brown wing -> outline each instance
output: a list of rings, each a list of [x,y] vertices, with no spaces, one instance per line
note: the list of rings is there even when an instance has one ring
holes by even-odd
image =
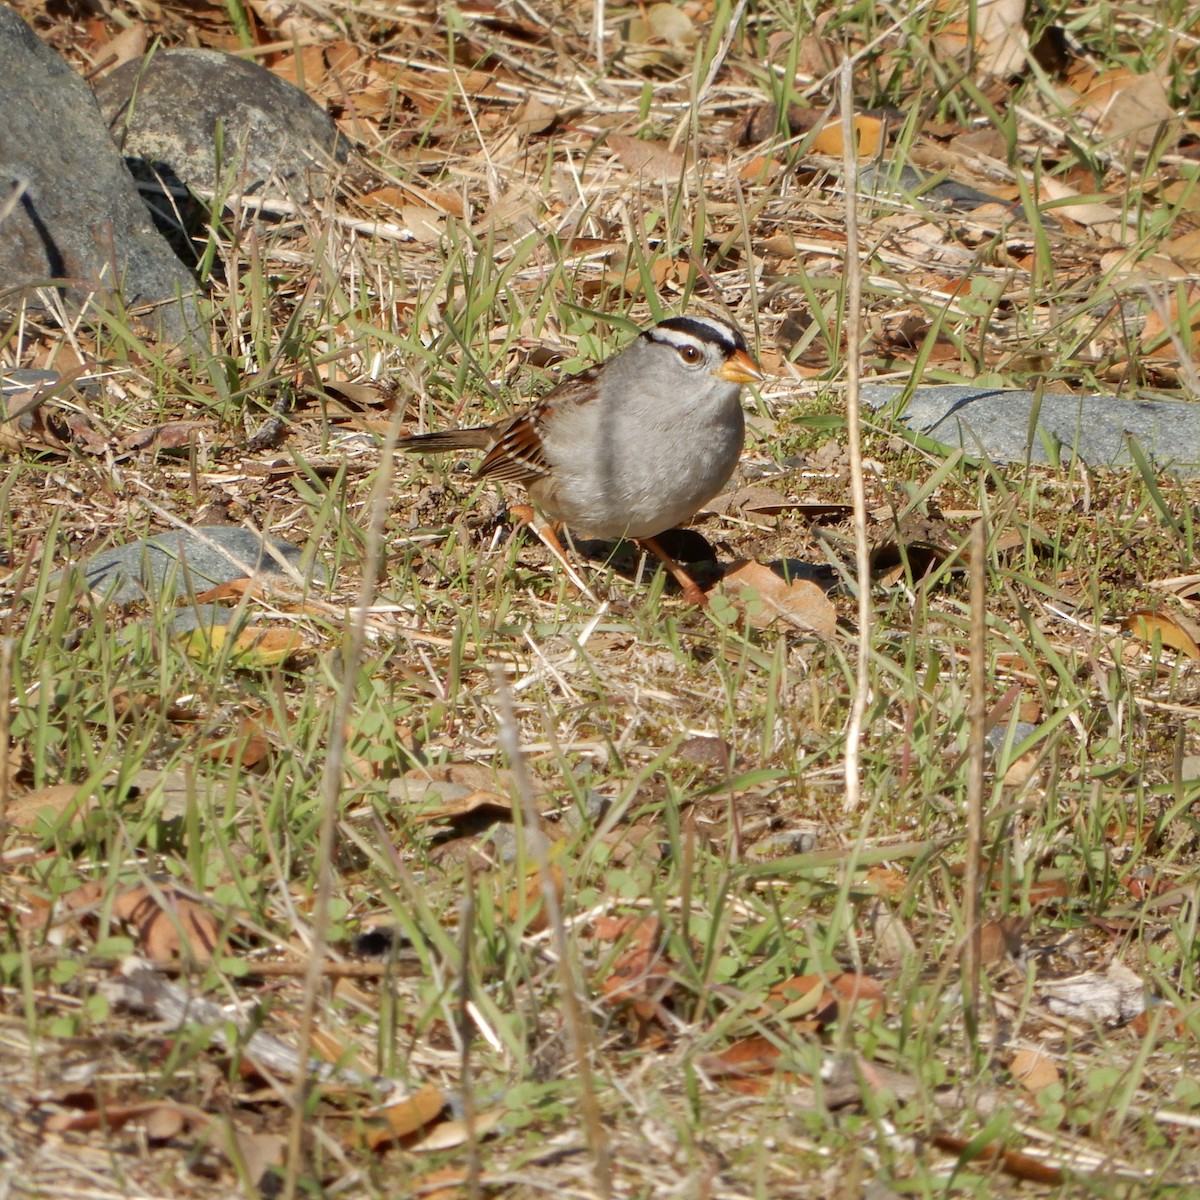
[[[538,430],[538,406],[516,417],[497,431],[498,435],[476,471],[477,477],[487,477],[497,480],[526,484],[549,473],[549,467]]]
[[[563,381],[526,410],[495,430],[496,437],[475,475],[503,481],[527,484],[550,473],[550,465],[546,457],[541,432],[551,409],[560,405],[587,403],[594,395],[593,381],[598,368],[590,368]]]

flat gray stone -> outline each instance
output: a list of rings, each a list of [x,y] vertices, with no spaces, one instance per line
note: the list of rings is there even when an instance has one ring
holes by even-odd
[[[118,290],[126,306],[162,305],[142,319],[151,329],[172,340],[199,339],[199,321],[194,304],[197,282],[154,228],[131,175],[116,150],[88,85],[49,47],[44,44],[13,9],[0,4],[0,107],[5,115],[0,125],[0,203],[16,199],[0,230],[0,276],[4,284],[4,306],[13,307],[22,300],[41,310],[40,286],[58,289],[69,311],[81,309],[94,289],[104,306]]]
[[[1187,476],[1200,475],[1200,403],[1168,400],[1130,401],[1111,396],[1046,393],[955,385],[919,386],[897,414],[901,424],[951,448],[997,461],[1066,462],[1075,454],[1089,466],[1129,468],[1135,464],[1129,448],[1132,438],[1155,467]],[[863,402],[877,411],[896,401],[905,390],[898,385],[869,385],[862,387]],[[1036,406],[1037,418],[1034,435],[1030,439],[1030,422]]]
[[[259,65],[220,51],[182,48],[156,51],[119,67],[96,85],[96,99],[118,145],[137,179],[217,193],[227,187],[239,192],[262,192],[273,182],[293,200],[302,204],[329,193],[328,169],[347,160],[349,146],[325,111],[300,89]]]
[[[303,552],[299,547],[273,539],[261,539],[251,531],[235,526],[203,526],[190,529],[170,531],[98,553],[79,566],[88,590],[121,607],[141,600],[199,593],[247,575],[290,578],[289,572],[278,563],[267,547],[268,543],[291,568],[301,571]],[[327,575],[321,566],[310,566],[309,578],[322,583]]]

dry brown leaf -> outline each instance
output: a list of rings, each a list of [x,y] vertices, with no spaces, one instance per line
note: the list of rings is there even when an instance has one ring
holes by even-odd
[[[611,134],[606,141],[623,165],[630,171],[638,174],[649,182],[677,183],[683,175],[686,162],[684,156],[672,150],[666,142],[645,140],[621,134]]]
[[[431,245],[438,243],[445,234],[445,217],[434,208],[408,204],[401,209],[402,224],[418,244]]]
[[[1186,268],[1193,270],[1200,266],[1200,228],[1196,228],[1177,237],[1166,241],[1162,243],[1162,248],[1175,261],[1181,264]]]
[[[494,1129],[507,1114],[508,1109],[501,1107],[476,1114],[471,1125],[462,1120],[444,1121],[434,1126],[424,1135],[407,1147],[410,1153],[431,1153],[454,1148],[467,1143],[471,1136],[482,1137]]]
[[[916,953],[916,943],[903,918],[888,906],[876,900],[870,908],[871,931],[875,947],[875,958],[879,963],[891,966],[912,960]]]
[[[769,1085],[766,1081],[755,1081],[752,1077],[775,1073],[782,1052],[779,1045],[764,1035],[751,1035],[732,1044],[719,1054],[702,1056],[701,1065],[707,1076],[727,1082],[740,1081],[742,1085],[738,1090],[756,1093],[765,1091]]]
[[[628,1011],[638,1027],[639,1039],[657,1018],[665,1025],[661,1006],[674,989],[670,963],[661,951],[661,927],[658,917],[650,912],[630,916],[602,916],[595,921],[595,934],[602,943],[624,942],[624,948],[610,966],[609,973],[599,981],[599,991],[607,1003]]]
[[[483,812],[500,816],[511,816],[513,809],[512,800],[493,791],[480,789],[460,798],[456,798],[432,808],[410,814],[409,819],[418,825],[444,821],[455,822],[475,814]]]
[[[977,77],[983,80],[1004,80],[1022,71],[1028,60],[1028,36],[1024,29],[1025,0],[979,0],[976,10],[974,59]],[[940,28],[933,43],[941,55],[962,58],[969,42],[971,24],[966,20],[954,20]],[[939,6],[944,12],[961,13],[961,7],[950,0],[941,0]]]
[[[43,1127],[54,1132],[89,1132],[99,1129],[119,1129],[133,1122],[140,1122],[152,1139],[165,1140],[176,1136],[191,1124],[207,1125],[209,1119],[201,1110],[167,1101],[140,1104],[120,1105],[96,1103],[94,1107],[82,1112],[58,1112],[50,1115]]]
[[[1165,71],[1160,68],[1144,74],[1136,74],[1125,67],[1116,67],[1095,75],[1089,80],[1080,80],[1074,84],[1081,93],[1078,108],[1082,115],[1096,122],[1099,130],[1113,140],[1131,139],[1139,145],[1146,146],[1154,141],[1162,124],[1173,124],[1181,131],[1182,126],[1168,100]]]
[[[670,62],[679,62],[696,41],[697,33],[691,18],[685,10],[671,3],[660,2],[643,9],[643,14],[630,19],[622,28],[625,47],[623,57],[626,64],[635,70],[645,70]]]
[[[880,585],[888,588],[903,580],[910,570],[914,579],[919,580],[944,562],[950,555],[945,548],[929,542],[914,540],[903,545],[893,542],[881,543],[872,548],[870,557],[873,580]]]
[[[535,96],[530,96],[519,107],[510,120],[511,126],[528,134],[534,134],[546,132],[553,128],[559,118],[559,108],[546,103]]]
[[[1017,1151],[1010,1151],[995,1142],[973,1151],[970,1161],[998,1164],[1005,1173],[1017,1179],[1054,1185],[1063,1183],[1064,1174],[1060,1169],[1039,1159]],[[932,1139],[934,1145],[950,1154],[961,1155],[971,1147],[972,1138],[944,1133],[935,1133]]]
[[[795,627],[828,639],[836,635],[836,610],[821,587],[807,580],[786,580],[769,567],[757,562],[740,560],[728,570],[718,586],[718,590],[743,606],[746,618],[752,627],[765,628],[781,620]]]
[[[505,911],[509,921],[515,924],[523,920],[525,933],[537,933],[549,928],[549,915],[546,908],[541,874],[535,871],[524,880],[524,885],[510,895],[505,905]],[[564,877],[561,868],[553,864],[550,868],[551,884],[560,903],[564,895]]]
[[[287,41],[299,44],[318,43],[336,38],[342,32],[334,22],[318,20],[313,14],[322,10],[308,8],[288,0],[250,0],[251,9],[266,28],[277,30]]]
[[[750,485],[732,492],[722,493],[707,504],[702,511],[720,514],[738,513],[760,515],[778,515],[784,513],[793,513],[802,518],[813,521],[828,517],[844,517],[853,510],[848,504],[791,500],[772,488],[762,485]]]
[[[860,115],[854,115],[854,139],[858,159],[871,158],[877,155],[883,142],[884,130],[883,122],[876,118]],[[813,153],[840,158],[843,152],[843,132],[841,119],[835,119],[824,124],[811,143],[811,149]]]
[[[1196,635],[1200,632],[1182,619],[1161,611],[1145,610],[1135,610],[1126,617],[1121,624],[1137,639],[1152,647],[1156,639],[1162,646],[1176,651],[1193,660],[1200,660],[1200,646]]]
[[[78,784],[58,784],[42,787],[10,799],[5,812],[6,819],[13,828],[29,829],[44,820],[53,821],[74,807],[77,812],[96,807],[95,796],[81,791]]]
[[[1030,904],[1035,906],[1052,904],[1068,898],[1071,893],[1066,876],[1061,871],[1047,871],[1030,885],[1028,892]]]
[[[386,1121],[386,1128],[369,1131],[366,1143],[373,1149],[397,1140],[406,1138],[428,1125],[438,1117],[447,1104],[446,1095],[438,1087],[427,1083],[402,1100],[385,1107],[382,1114]]]
[[[406,1186],[407,1194],[411,1197],[421,1200],[461,1200],[464,1194],[470,1179],[470,1173],[459,1168],[446,1167],[431,1171],[409,1179]]]
[[[106,75],[125,63],[141,57],[145,53],[148,42],[147,26],[138,20],[107,42],[97,51],[95,65],[88,79],[96,79]]]
[[[203,746],[201,753],[208,761],[233,764],[243,769],[251,770],[264,763],[271,751],[272,745],[268,731],[256,718],[244,717],[238,723],[236,735],[232,738],[225,736]]]
[[[1058,1082],[1060,1076],[1057,1068],[1049,1057],[1041,1050],[1023,1049],[1014,1054],[1009,1065],[1010,1073],[1028,1091],[1035,1094],[1046,1087]]]
[[[1188,277],[1189,272],[1172,258],[1161,254],[1152,254],[1136,259],[1127,249],[1112,250],[1101,256],[1099,267],[1103,275],[1122,280],[1125,285],[1135,287],[1144,286],[1165,281],[1174,282]]]
[[[220,924],[212,913],[195,901],[178,893],[168,885],[156,886],[152,891],[146,884],[121,892],[113,902],[113,914],[130,926],[141,949],[151,959],[161,961],[189,958],[199,963],[207,963],[223,949]]]
[[[1046,212],[1056,218],[1067,218],[1090,228],[1100,236],[1104,236],[1119,244],[1125,244],[1133,236],[1132,217],[1124,216],[1116,208],[1101,202],[1081,199],[1077,190],[1043,172],[1036,181],[1039,188],[1039,203],[1047,205]]]
[[[1193,286],[1183,290],[1182,297],[1179,289],[1172,289],[1166,302],[1165,311],[1156,306],[1148,314],[1139,337],[1139,343],[1145,356],[1158,362],[1178,364],[1182,356],[1190,353],[1191,359],[1200,361],[1200,288]]]
[[[1028,59],[1028,36],[1024,28],[1025,0],[979,0],[976,12],[976,68],[981,78],[1006,79],[1022,71]]]
[[[847,1004],[866,1003],[871,1016],[879,1016],[883,1010],[884,993],[880,983],[869,976],[847,972],[830,975],[809,974],[792,977],[772,987],[760,1016],[773,1015],[784,1020],[810,1019],[823,1026],[835,1020]]]
[[[876,895],[897,901],[905,894],[909,883],[908,875],[901,870],[877,865],[869,868],[866,874],[866,882]]]
[[[627,268],[628,256],[623,252],[613,257],[613,265],[607,267],[602,277],[598,279],[591,278],[583,280],[580,285],[580,292],[586,299],[611,292],[613,288],[618,288],[630,297],[644,295],[648,281],[654,290],[661,292],[668,283],[681,283],[688,269],[677,260],[664,255],[641,267]]]

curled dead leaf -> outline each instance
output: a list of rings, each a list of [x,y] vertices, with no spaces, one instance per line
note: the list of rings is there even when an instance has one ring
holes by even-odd
[[[686,161],[682,155],[670,149],[666,142],[640,139],[626,135],[612,134],[606,140],[624,167],[651,182],[674,183],[679,181],[683,175]]]
[[[820,586],[808,580],[788,578],[771,567],[754,561],[740,560],[728,570],[718,586],[718,591],[741,605],[749,624],[756,628],[766,628],[779,621],[829,640],[836,635],[836,610]]]
[[[1133,637],[1151,647],[1156,643],[1165,648],[1172,649],[1190,659],[1200,660],[1200,647],[1197,636],[1200,631],[1190,627],[1191,623],[1168,613],[1146,609],[1132,611],[1122,622],[1123,626]]]
[[[138,944],[147,957],[159,961],[177,960],[187,958],[203,963],[210,962],[221,949],[223,941],[219,922],[213,914],[199,903],[178,893],[168,885],[151,888],[144,884],[118,894],[113,903],[113,914],[131,926]]]
[[[1015,1053],[1009,1064],[1013,1077],[1029,1092],[1035,1093],[1059,1081],[1059,1072],[1053,1062],[1044,1052],[1034,1049],[1023,1049]]]

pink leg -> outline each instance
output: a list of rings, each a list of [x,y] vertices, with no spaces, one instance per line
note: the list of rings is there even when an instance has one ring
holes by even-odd
[[[563,568],[571,581],[586,598],[597,604],[601,603],[585,582],[573,568],[559,539],[551,525],[539,523],[535,510],[529,505],[515,505],[510,507],[509,512],[520,521],[527,525]]]
[[[701,608],[707,607],[708,601],[706,594],[684,569],[665,551],[655,538],[647,538],[637,539],[639,545],[653,553],[664,565],[680,586],[687,602]]]

